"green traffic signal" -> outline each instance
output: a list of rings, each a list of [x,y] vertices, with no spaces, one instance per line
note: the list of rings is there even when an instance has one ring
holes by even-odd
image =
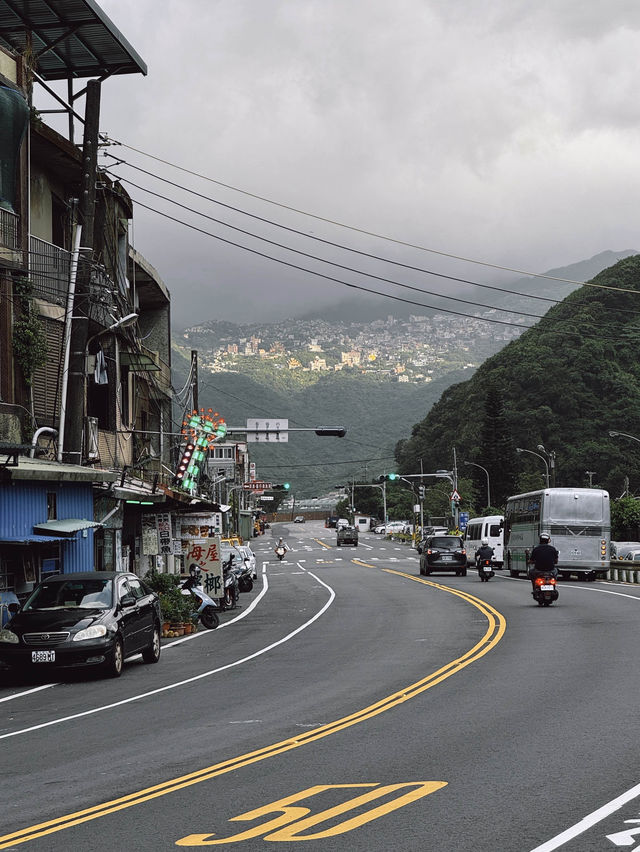
[[[388,474],[387,475],[388,479],[392,481],[398,478],[398,474],[394,473],[390,473]]]
[[[286,482],[283,484],[283,488],[286,490],[289,490],[290,488],[290,483]]]

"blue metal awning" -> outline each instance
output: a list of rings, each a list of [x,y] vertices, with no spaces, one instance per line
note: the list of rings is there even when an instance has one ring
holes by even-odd
[[[13,536],[0,534],[0,543],[23,545],[32,544],[47,544],[52,542],[69,541],[68,537],[63,537],[44,535],[31,534],[17,535]]]
[[[58,520],[53,520],[33,525],[34,533],[41,534],[45,537],[53,536],[57,534],[68,537],[73,535],[81,530],[103,526],[99,522],[83,519],[62,519]]]

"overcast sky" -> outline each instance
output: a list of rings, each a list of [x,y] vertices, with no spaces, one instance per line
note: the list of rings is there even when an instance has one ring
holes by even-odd
[[[542,271],[591,257],[601,251],[638,248],[640,117],[640,2],[631,0],[252,0],[97,0],[148,66],[148,74],[109,79],[103,84],[101,130],[132,147],[246,192],[359,229],[448,253],[531,271]],[[250,321],[300,314],[311,307],[350,297],[345,286],[275,263],[136,207],[134,241],[171,289],[175,326],[216,318]],[[506,282],[511,276],[382,241],[289,211],[183,173],[122,147],[108,151],[142,168],[232,206],[358,250],[480,281]],[[184,193],[131,168],[101,157],[114,173],[237,227],[349,266],[432,289],[447,288],[446,283],[324,246]],[[133,198],[209,232],[307,268],[320,269],[321,264],[232,231],[125,184]],[[327,275],[374,289],[399,290],[347,271],[327,268]]]

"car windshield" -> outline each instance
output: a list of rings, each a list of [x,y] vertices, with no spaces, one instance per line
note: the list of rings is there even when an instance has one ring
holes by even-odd
[[[56,580],[44,581],[40,586],[36,588],[23,607],[23,611],[32,611],[71,608],[94,609],[106,609],[112,606],[113,586],[111,579],[106,578],[76,579],[71,578],[64,581]]]
[[[456,537],[446,536],[436,537],[431,539],[430,546],[433,549],[447,549],[452,550],[461,548],[462,546],[461,540]]]

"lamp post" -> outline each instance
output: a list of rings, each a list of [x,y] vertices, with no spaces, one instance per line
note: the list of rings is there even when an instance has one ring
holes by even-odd
[[[541,444],[537,445],[537,449],[544,454],[545,458],[548,460],[549,464],[551,479],[551,487],[555,487],[556,482],[555,475],[555,461],[556,455],[555,451],[547,451],[544,446]]]
[[[529,453],[541,459],[545,465],[546,475],[546,487],[549,488],[549,466],[547,461],[545,457],[536,452],[521,448],[516,448],[516,453]]]
[[[490,479],[488,470],[482,466],[473,462],[465,461],[463,462],[465,465],[469,465],[477,467],[484,471],[487,479],[487,508],[491,507],[490,488]]]
[[[620,436],[625,437],[631,439],[640,443],[640,438],[634,436],[629,434],[620,432],[619,431],[609,430],[609,437],[615,437]]]

